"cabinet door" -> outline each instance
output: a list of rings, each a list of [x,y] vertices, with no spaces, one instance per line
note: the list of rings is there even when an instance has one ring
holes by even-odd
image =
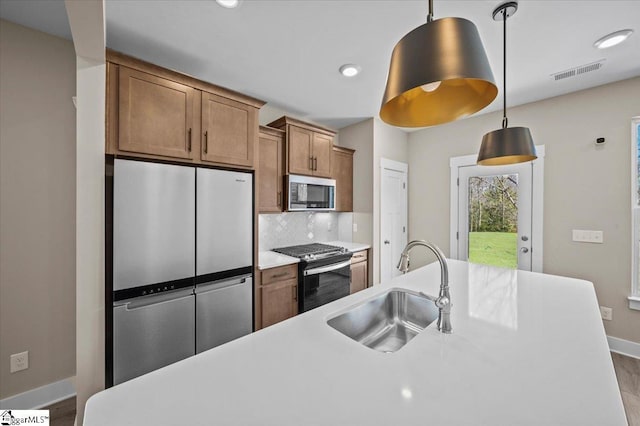
[[[292,317],[296,315],[298,310],[297,291],[298,284],[297,279],[293,279],[262,286],[262,328],[266,327]]]
[[[321,177],[331,177],[331,161],[333,145],[333,137],[318,133],[313,133],[313,144],[312,153],[314,160],[313,175]]]
[[[118,150],[185,159],[192,159],[192,136],[194,113],[194,102],[196,98],[196,89],[145,73],[124,67],[120,67],[119,74],[119,121]]]
[[[360,262],[351,264],[351,275],[350,294],[363,290],[367,287],[367,261]]]
[[[259,200],[259,212],[281,212],[283,208],[283,188],[282,153],[283,141],[282,137],[261,133],[259,137],[259,164],[258,168]]]
[[[202,147],[201,160],[232,165],[253,167],[254,149],[257,134],[257,109],[251,106],[203,91],[202,96]]]
[[[343,212],[353,212],[353,155],[354,154],[333,149],[332,170],[332,178],[336,180],[336,211]]]
[[[294,174],[313,175],[312,165],[313,161],[312,154],[313,132],[309,130],[293,126],[289,126],[288,131],[288,169],[289,173]]]

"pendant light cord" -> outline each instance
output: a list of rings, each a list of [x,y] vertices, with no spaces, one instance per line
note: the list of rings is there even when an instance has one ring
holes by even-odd
[[[507,13],[507,7],[502,10],[504,24],[503,22],[503,115],[502,128],[504,129],[508,127],[507,109],[506,94],[506,61],[507,63],[506,54],[506,39],[507,33],[506,29]]]
[[[432,22],[433,20],[433,0],[429,0],[428,3],[429,7],[429,11],[427,17],[427,23]]]

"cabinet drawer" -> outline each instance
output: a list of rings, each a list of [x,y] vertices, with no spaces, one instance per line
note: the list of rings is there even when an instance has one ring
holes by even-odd
[[[367,261],[368,257],[367,252],[369,251],[367,250],[361,250],[363,251],[355,252],[353,255],[351,259],[351,263],[358,263],[363,261]]]
[[[262,285],[278,282],[291,279],[297,279],[297,272],[298,268],[296,264],[267,269],[261,272],[262,281]]]

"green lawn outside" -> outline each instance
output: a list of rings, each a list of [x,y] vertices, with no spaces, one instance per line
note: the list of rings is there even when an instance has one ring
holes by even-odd
[[[517,267],[517,233],[488,232],[469,232],[469,262],[484,264],[495,266],[516,269]]]

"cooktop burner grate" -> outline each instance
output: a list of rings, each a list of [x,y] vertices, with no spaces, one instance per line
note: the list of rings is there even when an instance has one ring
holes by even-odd
[[[278,248],[274,248],[273,251],[290,256],[294,257],[303,258],[308,255],[316,255],[328,253],[339,252],[343,251],[341,247],[324,244],[316,243],[311,244],[301,245]]]

